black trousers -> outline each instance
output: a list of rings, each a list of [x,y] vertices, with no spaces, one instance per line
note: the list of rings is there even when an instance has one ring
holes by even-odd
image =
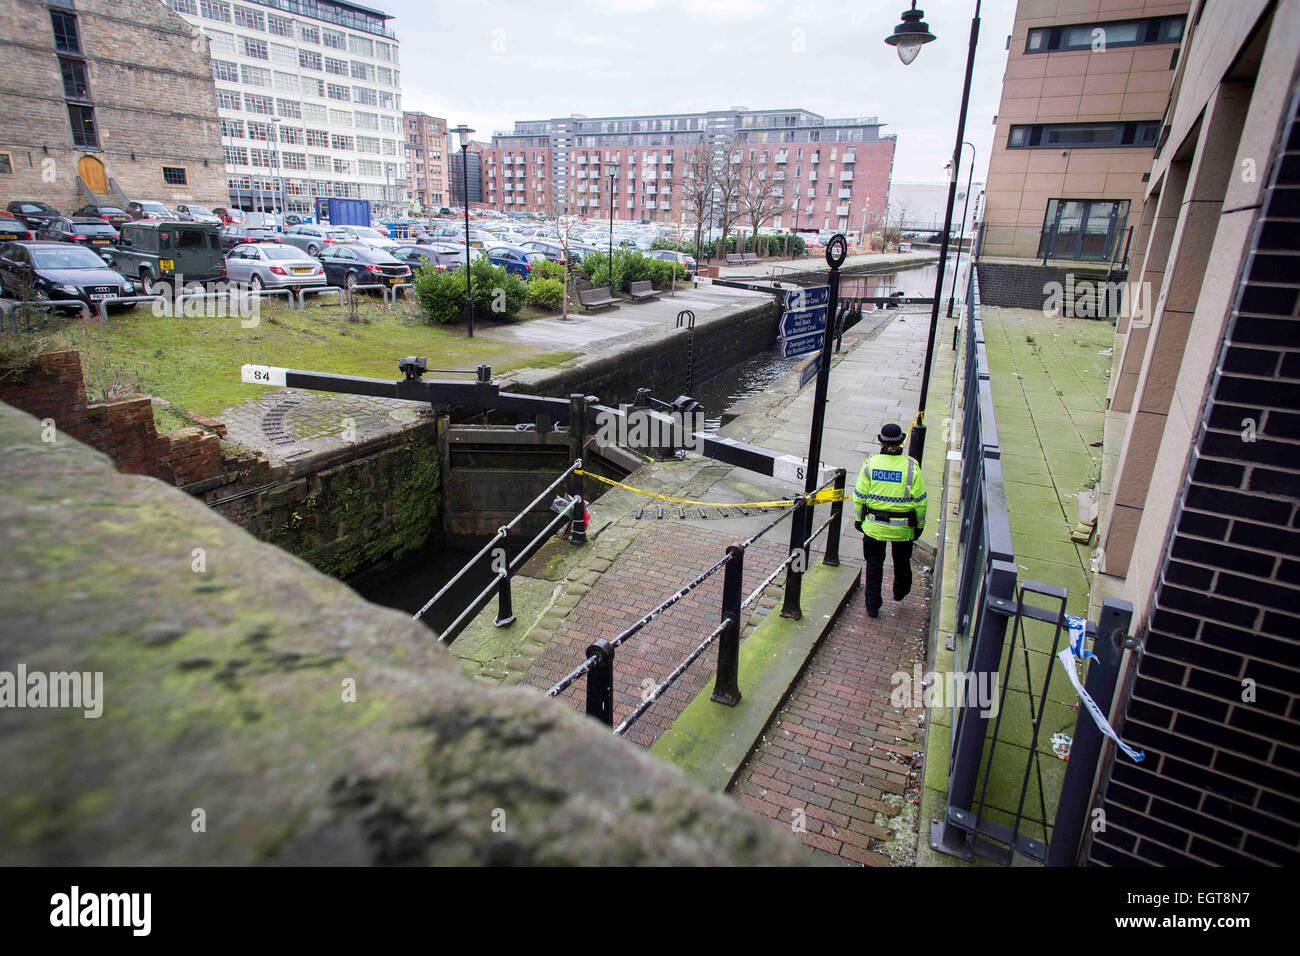
[[[910,591],[912,583],[912,572],[910,564],[913,547],[913,541],[897,541],[887,542],[863,535],[863,549],[865,564],[865,604],[868,611],[878,611],[882,604],[882,587],[884,563],[886,554],[886,545],[892,545],[893,573],[893,599],[900,602]]]

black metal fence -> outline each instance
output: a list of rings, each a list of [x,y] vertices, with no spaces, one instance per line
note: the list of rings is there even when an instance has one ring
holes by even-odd
[[[1093,784],[1103,739],[1094,719],[1081,707],[1074,727],[1069,762],[1056,812],[1048,814],[1050,779],[1040,760],[1052,680],[1068,629],[1065,588],[1018,578],[980,306],[977,272],[970,269],[966,299],[956,600],[956,627],[948,646],[953,653],[951,688],[1000,689],[996,708],[973,693],[949,693],[951,738],[947,803],[943,818],[932,822],[931,846],[970,860],[976,853],[1008,865],[1016,853],[1053,865],[1072,865],[1077,857],[1087,815],[1094,800]],[[1132,609],[1125,601],[1104,600],[1099,625],[1086,622],[1086,636],[1093,639],[1085,689],[1108,714],[1121,652]],[[1028,702],[1028,739],[1009,744],[1002,732],[1014,666],[1024,666],[1023,688]],[[1036,669],[1030,659],[1047,645],[1045,637],[1031,650],[1028,628],[1042,624],[1051,630],[1051,650]],[[990,787],[1006,793],[1004,775],[1011,775],[1014,809],[1005,802],[992,813]],[[1025,751],[1024,766],[1007,767],[1012,759],[999,759],[999,748],[1015,757],[1017,746]],[[1027,812],[1037,809],[1043,832],[1027,833]],[[1049,610],[1027,602],[1030,594],[1054,604]]]
[[[846,471],[838,468],[831,479],[809,495],[791,499],[792,505],[745,540],[729,545],[725,555],[613,638],[597,638],[586,649],[587,658],[547,691],[547,697],[555,697],[586,676],[586,713],[611,727],[616,735],[624,735],[713,644],[718,642],[717,669],[712,701],[733,707],[742,700],[739,666],[741,615],[784,570],[786,575],[782,616],[799,620],[802,614],[800,602],[802,576],[809,567],[811,546],[824,532],[828,532],[822,563],[838,567]],[[615,725],[613,692],[616,649],[720,571],[725,572],[719,624],[657,684],[643,693],[641,703]],[[744,592],[744,566],[747,547],[787,519],[791,519],[789,554],[749,593]],[[809,535],[806,531],[815,522],[813,497],[828,488],[835,489],[829,517]]]

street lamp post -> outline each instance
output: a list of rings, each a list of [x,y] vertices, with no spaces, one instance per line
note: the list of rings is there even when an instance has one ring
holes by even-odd
[[[457,134],[462,151],[463,187],[466,257],[466,308],[468,337],[474,337],[474,315],[471,280],[471,256],[469,214],[468,153],[469,136],[475,131],[462,123],[453,131]]]
[[[863,215],[863,221],[862,230],[860,236],[860,244],[865,252],[870,252],[867,237],[867,232],[868,216],[870,204],[870,197],[867,197],[864,204]]]
[[[970,205],[970,196],[973,183],[973,171],[976,160],[976,149],[971,143],[967,142],[963,145],[970,146],[972,153],[972,157],[968,174],[968,187],[965,195],[963,211],[959,232],[958,248],[954,265],[952,283],[947,308],[947,318],[953,318],[955,291],[958,279],[960,261],[964,239],[964,232]],[[956,176],[955,170],[952,175]]]
[[[616,186],[616,178],[620,163],[618,158],[615,156],[606,161],[606,166],[609,170],[610,186],[610,216],[608,262],[609,280],[609,292],[612,297],[614,290],[613,236],[615,212],[615,202],[614,193]]]
[[[937,264],[931,316],[916,421],[911,431],[908,454],[919,462],[922,458],[926,429],[924,417],[940,309],[940,302],[955,201],[957,182],[956,170],[959,165],[964,141],[964,132],[970,96],[975,55],[978,41],[981,0],[977,0],[971,25],[963,89],[957,126],[944,228],[941,234],[940,258]],[[936,39],[923,19],[924,13],[916,9],[914,0],[911,9],[902,13],[901,21],[885,42],[895,47],[901,61],[906,65],[913,61],[923,45]]]

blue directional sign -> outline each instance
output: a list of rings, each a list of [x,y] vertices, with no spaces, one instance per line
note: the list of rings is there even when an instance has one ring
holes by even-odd
[[[822,306],[796,311],[789,311],[784,313],[781,318],[779,328],[779,336],[783,338],[792,337],[823,331],[826,327],[827,321],[827,306]]]
[[[819,331],[808,334],[787,338],[780,339],[781,358],[792,358],[822,350],[825,332]]]
[[[801,389],[815,379],[821,368],[822,362],[822,353],[818,352],[812,359],[804,363],[800,368],[800,375],[799,388]]]
[[[830,292],[828,285],[790,290],[785,292],[783,306],[785,311],[796,311],[828,306],[829,302]]]

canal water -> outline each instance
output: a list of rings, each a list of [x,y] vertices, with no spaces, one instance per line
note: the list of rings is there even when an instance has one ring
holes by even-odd
[[[347,583],[372,602],[409,613],[417,611],[478,552],[478,548],[449,548],[433,545],[408,556],[391,566],[358,576]],[[712,433],[720,429],[722,414],[731,406],[763,390],[808,358],[783,359],[775,349],[754,356],[694,388],[692,396],[703,405],[706,415],[705,431]],[[469,602],[492,580],[489,562],[483,559],[460,579],[441,601],[421,619],[437,632],[446,628]],[[912,296],[932,295],[936,269],[935,264],[905,269],[852,277],[865,287],[862,295],[889,295],[896,291]],[[943,296],[945,301],[949,292],[952,261],[950,257]]]

